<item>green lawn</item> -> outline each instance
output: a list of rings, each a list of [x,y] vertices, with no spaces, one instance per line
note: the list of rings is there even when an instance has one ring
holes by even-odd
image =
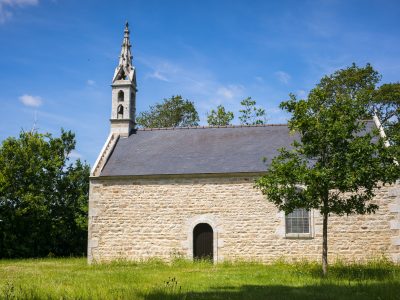
[[[374,262],[362,265],[355,264],[347,265],[337,263],[331,266],[329,277],[323,280],[320,276],[320,265],[311,263],[286,264],[280,261],[270,265],[251,263],[226,263],[215,265],[205,262],[190,262],[178,260],[171,264],[167,264],[156,261],[137,263],[122,262],[89,266],[84,258],[58,259],[0,260],[0,298],[5,299],[225,299],[376,299],[400,299],[400,267],[384,261]]]

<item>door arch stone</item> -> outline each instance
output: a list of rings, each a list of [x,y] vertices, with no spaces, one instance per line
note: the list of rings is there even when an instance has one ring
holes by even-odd
[[[224,242],[220,235],[223,231],[222,225],[213,214],[203,214],[201,215],[196,215],[186,220],[185,225],[187,236],[186,234],[186,239],[182,241],[182,247],[186,255],[187,259],[194,259],[193,240],[193,233],[194,229],[198,224],[202,223],[206,223],[212,228],[213,232],[213,262],[215,263],[224,261],[224,256],[220,252],[224,245]]]

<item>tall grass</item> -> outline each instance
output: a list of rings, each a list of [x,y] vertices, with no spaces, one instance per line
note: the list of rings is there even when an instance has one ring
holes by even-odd
[[[269,265],[252,262],[226,262],[216,265],[203,261],[192,262],[181,259],[177,259],[168,264],[158,260],[151,260],[144,262],[129,262],[121,261],[105,264],[87,265],[85,258],[54,259],[0,260],[0,299],[171,299],[341,299],[400,299],[400,266],[381,259],[362,264],[338,262],[330,266],[328,278],[322,278],[320,264],[311,262],[290,263],[279,261]]]

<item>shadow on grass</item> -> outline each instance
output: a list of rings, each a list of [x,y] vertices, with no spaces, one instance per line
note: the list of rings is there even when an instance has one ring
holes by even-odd
[[[155,291],[143,296],[145,300],[183,300],[198,299],[209,300],[213,299],[234,300],[244,299],[248,300],[265,299],[271,300],[278,299],[321,299],[325,300],[348,299],[350,300],[381,299],[395,300],[400,299],[400,282],[384,282],[386,283],[363,284],[361,283],[349,285],[321,284],[297,287],[281,285],[271,285],[267,286],[251,285],[246,285],[239,287],[220,287],[203,292],[186,292],[176,291],[172,293],[169,291]]]

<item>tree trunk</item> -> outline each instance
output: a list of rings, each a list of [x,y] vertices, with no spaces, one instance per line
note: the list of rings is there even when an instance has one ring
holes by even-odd
[[[322,264],[323,276],[325,277],[327,276],[328,262],[328,257],[327,259],[328,253],[328,213],[324,212],[323,217],[323,243],[322,260]]]

